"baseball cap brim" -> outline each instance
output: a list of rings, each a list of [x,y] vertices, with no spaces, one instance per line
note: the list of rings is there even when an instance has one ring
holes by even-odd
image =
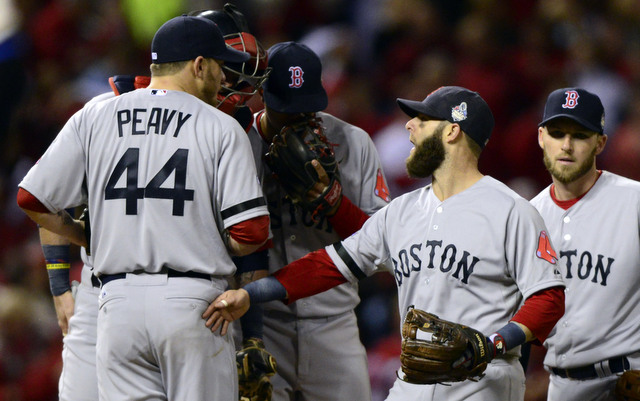
[[[328,97],[326,92],[323,88],[317,93],[301,95],[297,95],[291,99],[283,99],[270,92],[266,87],[263,93],[265,103],[274,111],[282,113],[308,113],[321,111],[326,109],[328,105]]]
[[[243,62],[248,61],[251,57],[249,53],[239,51],[227,45],[225,50],[218,55],[212,57],[216,59],[227,62],[234,63],[239,63]]]
[[[420,114],[437,119],[447,120],[437,114],[435,110],[430,109],[424,102],[402,99],[398,98],[397,102],[402,111],[409,116],[413,118]]]
[[[585,120],[574,115],[568,114],[557,114],[544,120],[538,124],[539,128],[547,124],[551,121],[560,118],[567,118],[574,121],[578,123],[584,127],[590,130],[598,133],[602,133],[603,131],[601,126],[595,126],[589,122]]]

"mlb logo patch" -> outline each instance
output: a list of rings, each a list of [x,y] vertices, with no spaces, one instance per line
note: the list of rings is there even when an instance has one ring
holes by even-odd
[[[453,121],[458,122],[458,121],[462,121],[467,119],[467,106],[466,102],[462,102],[459,106],[453,106],[451,114]]]
[[[167,94],[167,90],[161,89],[155,89],[151,90],[151,95],[156,96],[164,96]]]

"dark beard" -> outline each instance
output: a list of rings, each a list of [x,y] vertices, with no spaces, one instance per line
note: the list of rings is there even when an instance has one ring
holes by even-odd
[[[590,171],[594,163],[596,155],[596,149],[594,148],[590,156],[581,164],[572,169],[563,168],[562,166],[559,167],[555,166],[548,156],[546,152],[543,152],[543,159],[545,167],[552,176],[561,183],[566,184],[570,183],[582,177]]]
[[[445,124],[443,121],[435,130],[434,134],[424,140],[420,144],[416,145],[413,154],[409,156],[406,161],[406,169],[409,176],[413,178],[426,178],[432,175],[435,170],[441,165],[445,157],[445,150],[442,140]]]

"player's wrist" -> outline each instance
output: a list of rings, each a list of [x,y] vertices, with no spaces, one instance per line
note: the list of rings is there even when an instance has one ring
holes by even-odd
[[[258,280],[254,281],[241,288],[240,291],[246,291],[250,300],[251,304],[257,303],[261,303],[276,300],[282,300],[286,299],[287,293],[285,288],[274,276],[269,276]]]
[[[42,248],[45,259],[46,267],[50,285],[50,289],[53,296],[59,296],[71,290],[70,279],[70,247],[67,245],[42,245]]]
[[[507,351],[525,343],[526,341],[526,335],[522,329],[516,324],[511,322],[506,325],[488,337],[494,349],[494,357],[504,355]]]

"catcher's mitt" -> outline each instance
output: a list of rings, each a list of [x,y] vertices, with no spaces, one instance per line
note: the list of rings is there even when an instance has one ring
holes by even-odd
[[[435,315],[410,307],[402,326],[401,366],[404,376],[403,380],[414,384],[430,384],[463,381],[467,379],[481,378],[488,363],[493,356],[488,346],[487,338],[483,334],[472,328],[444,320]]]
[[[239,382],[239,389],[240,401],[270,401],[272,394],[272,385],[269,378],[275,374],[277,366],[276,362],[272,355],[266,351],[262,339],[251,338],[243,342],[243,348],[236,353],[236,359]]]
[[[323,134],[319,119],[314,118],[303,122],[283,127],[280,133],[274,137],[268,151],[265,155],[265,161],[293,202],[300,205],[306,210],[310,212],[314,221],[334,208],[337,204],[341,197],[342,191],[338,166],[332,147]],[[319,176],[312,164],[312,160],[317,160],[326,172],[329,179],[328,185],[320,196],[313,198],[310,192],[319,181]]]
[[[628,370],[621,375],[617,381],[614,393],[617,400],[622,401],[635,401],[640,400],[640,370]]]

